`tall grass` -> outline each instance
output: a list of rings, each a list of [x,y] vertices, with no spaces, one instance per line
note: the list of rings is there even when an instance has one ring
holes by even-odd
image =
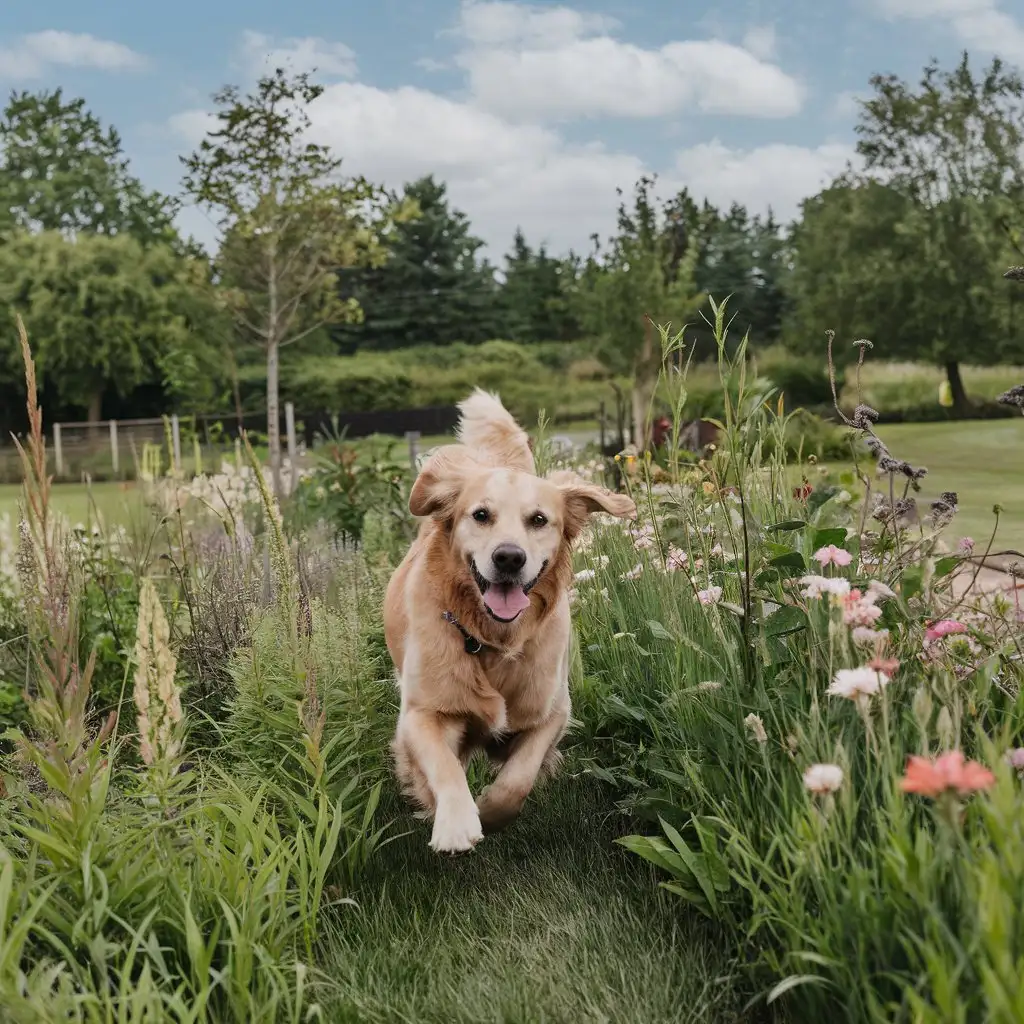
[[[784,410],[743,376],[742,345],[729,357],[723,310],[718,308],[719,373],[726,401],[720,446],[697,463],[669,459],[669,479],[654,485],[648,462],[633,464],[633,484],[647,520],[638,527],[601,526],[578,556],[577,608],[583,679],[575,703],[593,773],[618,786],[620,804],[651,824],[621,842],[665,871],[665,887],[732,933],[764,998],[800,1020],[1024,1020],[1024,834],[1020,780],[1006,758],[1024,766],[1022,615],[1013,597],[954,599],[951,582],[966,554],[942,554],[937,539],[956,511],[955,494],[918,509],[913,493],[923,472],[887,450],[873,433],[874,411],[861,400],[846,418],[852,439],[875,454],[858,465],[865,485],[864,505],[855,507],[836,488],[797,486],[783,446],[765,443],[785,428]],[[685,375],[674,370],[677,339],[663,333],[666,382],[685,400]],[[924,793],[904,791],[911,770],[932,781]],[[957,774],[957,755],[984,764]]]

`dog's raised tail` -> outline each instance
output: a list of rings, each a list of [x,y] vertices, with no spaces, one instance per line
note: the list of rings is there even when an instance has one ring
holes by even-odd
[[[504,406],[497,395],[477,389],[458,405],[461,416],[457,432],[458,442],[484,453],[497,464],[531,473],[536,471],[528,436]]]

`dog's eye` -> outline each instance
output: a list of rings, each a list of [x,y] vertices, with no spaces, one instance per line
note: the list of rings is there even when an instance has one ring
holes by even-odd
[[[546,526],[548,523],[548,518],[543,513],[537,512],[529,520],[530,525],[536,528],[540,528]]]
[[[490,518],[490,515],[487,509],[483,508],[478,508],[472,514],[472,518],[477,522],[483,524],[488,522]]]

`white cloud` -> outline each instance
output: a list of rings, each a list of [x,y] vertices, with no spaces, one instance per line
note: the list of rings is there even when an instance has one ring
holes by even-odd
[[[763,145],[749,150],[732,149],[716,139],[681,150],[676,155],[671,176],[685,184],[699,199],[706,197],[713,203],[724,207],[735,201],[743,204],[752,212],[764,212],[770,205],[778,220],[786,222],[797,215],[802,200],[817,193],[846,168],[848,162],[857,163],[854,146],[838,143],[827,143],[813,148],[779,143]]]
[[[262,33],[248,30],[243,33],[241,48],[242,63],[245,70],[256,76],[281,68],[297,73],[316,71],[322,78],[352,78],[357,71],[356,55],[346,44],[315,37],[290,38],[277,40]]]
[[[837,118],[856,120],[861,112],[861,103],[871,95],[863,91],[851,90],[845,90],[836,95],[832,105],[831,114]]]
[[[574,145],[550,127],[515,123],[468,103],[409,86],[389,91],[360,83],[334,83],[310,109],[313,131],[344,158],[343,171],[397,187],[422,175],[433,174],[448,185],[452,203],[469,215],[475,231],[486,241],[493,259],[505,252],[518,225],[533,243],[545,242],[556,252],[587,250],[592,232],[605,236],[614,229],[618,187],[628,191],[642,174],[660,171],[658,192],[665,197],[687,185],[699,200],[705,196],[723,206],[737,200],[759,213],[771,206],[782,221],[795,215],[801,199],[818,191],[853,158],[853,148],[833,143],[814,148],[771,144],[746,151],[729,148],[716,140],[678,151],[669,167],[649,167],[638,156],[597,143]],[[178,113],[171,124],[186,145],[196,145],[209,124],[209,113],[199,110]]]
[[[11,80],[37,79],[43,77],[51,68],[64,67],[93,69],[111,72],[137,70],[145,66],[145,58],[125,45],[86,34],[52,30],[45,30],[20,37],[8,46],[0,48],[0,79]]]
[[[945,21],[966,46],[1000,56],[1009,61],[1024,64],[1024,24],[1005,12],[997,0],[875,0],[876,7],[884,15],[892,19],[902,18],[916,20]]]
[[[742,39],[742,47],[757,57],[764,60],[769,60],[776,56],[777,48],[777,40],[774,25],[753,25],[748,28]]]
[[[551,120],[603,116],[654,118],[694,110],[707,114],[786,118],[800,111],[805,91],[798,81],[746,48],[718,40],[673,41],[653,50],[620,41],[610,34],[616,24],[609,19],[559,6],[544,8],[498,0],[463,3],[458,31],[464,43],[456,61],[466,70],[474,102],[512,120]],[[752,41],[763,48],[770,41],[763,29]]]

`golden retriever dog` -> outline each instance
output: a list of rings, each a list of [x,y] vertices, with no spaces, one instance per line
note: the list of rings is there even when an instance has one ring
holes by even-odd
[[[557,745],[566,730],[570,715],[569,676],[571,545],[593,511],[631,518],[636,516],[635,502],[563,471],[544,478],[537,476],[529,438],[495,396],[478,390],[461,404],[457,443],[437,449],[423,465],[410,494],[410,512],[425,519],[413,544],[390,580],[384,603],[385,638],[396,669],[401,701],[393,748],[397,775],[405,791],[433,821],[431,847],[438,852],[455,853],[472,849],[486,831],[499,829],[517,816],[540,775],[558,763]],[[493,782],[474,800],[464,769],[476,753],[483,752],[500,768]]]

